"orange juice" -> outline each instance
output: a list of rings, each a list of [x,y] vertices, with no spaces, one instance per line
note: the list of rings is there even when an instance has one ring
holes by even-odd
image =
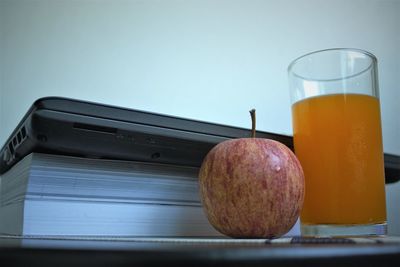
[[[293,104],[292,108],[294,141],[295,151],[302,165],[305,175],[306,192],[301,218],[302,224],[361,224],[384,223],[386,219],[383,154],[380,115],[379,100],[372,96],[357,94],[336,94],[308,98]]]

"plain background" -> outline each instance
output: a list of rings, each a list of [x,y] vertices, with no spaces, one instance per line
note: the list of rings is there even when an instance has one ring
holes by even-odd
[[[288,134],[292,134],[288,86],[286,69],[289,63],[298,56],[316,50],[335,47],[354,47],[370,51],[377,56],[379,63],[379,78],[384,147],[385,152],[400,155],[400,92],[398,80],[400,76],[400,0],[300,0],[296,1],[248,0],[147,0],[0,0],[0,145],[4,142],[34,100],[43,96],[64,96],[199,120],[250,128],[249,110],[256,107],[259,130]],[[387,197],[390,233],[400,235],[400,196],[400,183],[387,186]]]

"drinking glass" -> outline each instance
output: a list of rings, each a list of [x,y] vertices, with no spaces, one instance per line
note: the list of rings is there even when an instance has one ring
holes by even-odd
[[[385,235],[387,231],[384,167],[377,68],[377,59],[373,54],[359,49],[338,48],[318,51],[304,55],[294,60],[288,67],[289,82],[292,110],[293,137],[295,152],[302,165],[305,176],[305,201],[300,217],[302,236],[336,236]]]

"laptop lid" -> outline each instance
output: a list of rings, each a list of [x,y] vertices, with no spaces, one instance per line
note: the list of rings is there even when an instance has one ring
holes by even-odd
[[[131,160],[177,164],[179,165],[200,166],[204,157],[211,148],[220,142],[233,138],[249,137],[251,133],[250,129],[245,129],[170,116],[90,102],[59,97],[45,97],[35,101],[3,146],[0,152],[0,174],[4,173],[25,156],[32,152],[60,154],[86,157]],[[283,143],[293,150],[292,138],[288,136],[258,131],[256,137],[273,139]]]

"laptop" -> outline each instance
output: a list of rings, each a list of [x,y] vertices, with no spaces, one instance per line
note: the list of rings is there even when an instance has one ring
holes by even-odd
[[[200,166],[204,157],[210,149],[218,143],[233,138],[249,137],[251,133],[250,129],[239,128],[147,112],[97,103],[59,97],[45,97],[35,101],[5,143],[0,152],[0,175],[8,170],[17,162],[32,152],[67,155],[94,158],[130,160],[151,162],[168,163],[189,166]],[[264,132],[257,132],[257,137],[274,139],[283,143],[293,149],[292,140],[290,136]]]
[[[76,156],[91,158],[114,159],[154,162],[188,166],[200,167],[203,159],[210,149],[217,144],[227,139],[249,137],[252,131],[248,129],[159,114],[98,103],[60,97],[45,97],[35,101],[0,150],[0,175],[4,173],[20,160],[30,153],[35,152]],[[386,183],[392,183],[400,180],[400,156],[384,154]],[[293,150],[293,141],[291,136],[267,132],[257,131],[257,137],[273,139],[284,144]]]

